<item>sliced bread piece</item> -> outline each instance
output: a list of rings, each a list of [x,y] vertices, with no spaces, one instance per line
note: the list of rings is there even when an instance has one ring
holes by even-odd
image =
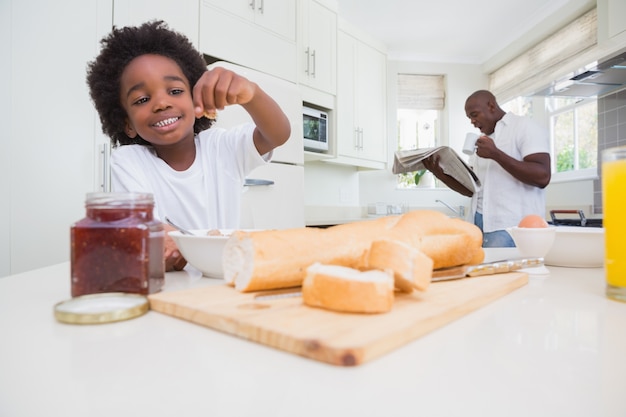
[[[307,273],[302,286],[303,301],[305,305],[324,308],[335,311],[353,313],[382,313],[390,311],[393,305],[394,295],[394,282],[391,272],[377,270],[361,271],[348,267],[316,263],[307,268]]]

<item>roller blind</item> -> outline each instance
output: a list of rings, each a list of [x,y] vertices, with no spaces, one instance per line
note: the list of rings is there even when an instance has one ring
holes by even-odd
[[[526,84],[534,79],[538,79],[561,66],[567,66],[568,62],[577,55],[589,48],[597,45],[597,10],[593,9],[575,20],[560,30],[554,33],[521,55],[517,57],[489,75],[489,88],[497,96],[503,95],[514,96],[524,92],[520,91],[515,94],[511,94],[512,90],[521,89]]]
[[[397,104],[399,109],[441,110],[444,108],[445,100],[444,79],[443,75],[398,74],[398,85]]]

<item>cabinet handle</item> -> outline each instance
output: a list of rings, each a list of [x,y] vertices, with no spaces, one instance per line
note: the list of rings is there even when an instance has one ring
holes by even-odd
[[[255,0],[250,0],[249,5],[249,7],[253,10],[255,10]]]
[[[363,128],[359,128],[359,144],[358,149],[362,151],[364,149],[363,140]]]
[[[102,192],[110,192],[110,170],[109,165],[110,147],[110,143],[105,143],[100,146],[100,150],[102,167],[102,178],[101,185]]]
[[[316,76],[316,50],[313,50],[312,54],[311,54],[313,62],[313,70],[311,74],[311,75],[314,79]]]
[[[260,0],[260,4],[258,8],[259,11],[262,15],[264,12],[264,0]]]
[[[354,128],[353,141],[353,148],[356,150],[360,149],[359,148],[359,131],[358,127],[356,127]]]
[[[305,74],[309,75],[310,61],[310,52],[309,54],[310,49],[308,46],[305,51],[306,57],[306,63]]]
[[[244,186],[249,186],[247,187],[254,186],[264,186],[273,185],[276,183],[272,180],[262,179],[250,179],[246,178],[245,181]]]

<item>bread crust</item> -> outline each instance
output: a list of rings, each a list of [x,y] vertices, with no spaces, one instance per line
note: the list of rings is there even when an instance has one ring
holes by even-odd
[[[378,270],[360,271],[351,268],[333,265],[324,265],[316,263],[307,268],[307,274],[302,285],[303,301],[305,305],[327,309],[340,312],[353,313],[383,313],[392,310],[394,298],[394,282],[390,273]],[[359,279],[359,276],[367,277],[369,279]]]
[[[387,239],[383,239],[372,242],[367,258],[367,268],[383,270],[389,270],[393,272],[395,286],[398,290],[409,293],[416,289],[420,291],[426,291],[431,283],[433,267],[433,260],[418,249],[400,241]]]

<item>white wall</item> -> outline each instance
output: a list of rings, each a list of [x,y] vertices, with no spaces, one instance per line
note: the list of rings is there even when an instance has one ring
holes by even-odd
[[[335,206],[359,206],[359,175],[357,169],[349,166],[320,162],[306,163],[305,170],[305,206],[320,206],[324,207]]]
[[[552,209],[579,209],[583,210],[587,216],[591,216],[593,212],[593,200],[594,194],[593,179],[554,183],[549,184],[546,190],[546,206],[547,212]]]
[[[10,203],[11,181],[12,177],[10,172],[6,172],[0,169],[0,204],[0,277],[10,274],[10,241],[11,237],[10,230]],[[0,101],[0,118],[3,127],[0,136],[0,167],[10,167],[11,143],[10,139],[12,132],[11,101],[11,94],[10,93]],[[8,40],[11,39],[11,2],[2,0],[0,3],[0,39]],[[0,44],[0,56],[4,57],[0,66],[0,79],[5,80],[11,80],[11,59],[5,59],[11,56],[12,44],[3,40]]]

